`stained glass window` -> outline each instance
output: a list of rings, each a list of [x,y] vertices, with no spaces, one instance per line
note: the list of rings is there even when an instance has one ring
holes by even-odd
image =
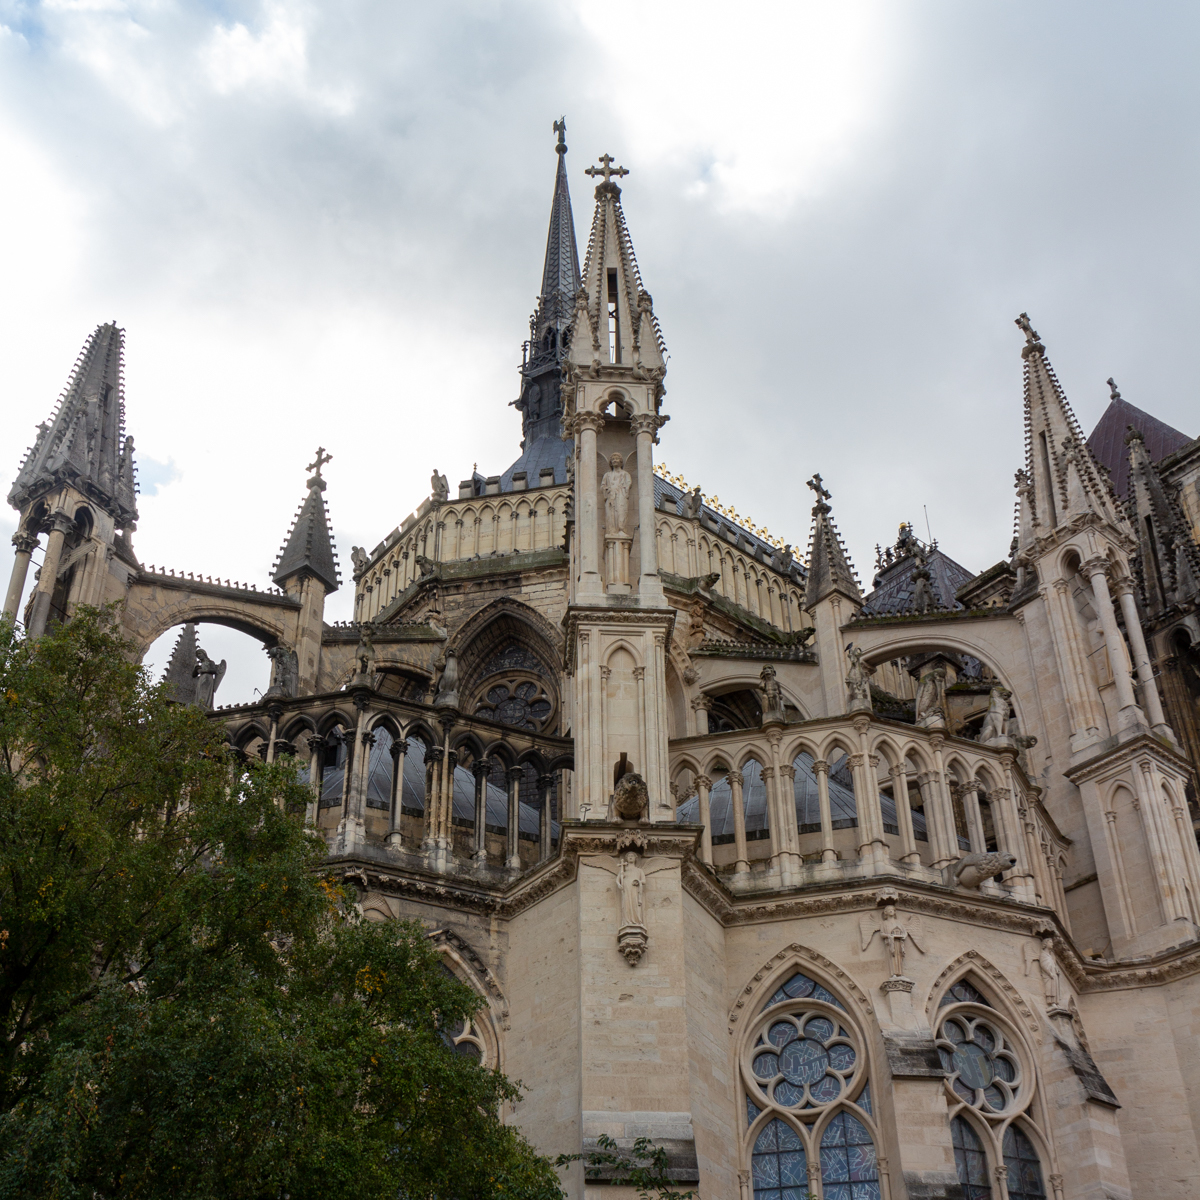
[[[953,1091],[966,1103],[989,1112],[1002,1112],[1013,1105],[1021,1084],[1020,1060],[1007,1044],[1003,1034],[998,1027],[983,1019],[960,1012],[945,1019],[940,1029],[937,1044],[942,1064]]]
[[[821,1141],[820,1156],[824,1200],[880,1200],[881,1193],[875,1147],[868,1131],[857,1118],[846,1112],[838,1112],[825,1131]]]
[[[321,773],[320,808],[340,806],[342,799],[347,753],[345,742],[345,732],[338,726],[325,737]]]
[[[991,1200],[992,1194],[986,1156],[982,1142],[975,1130],[960,1116],[951,1121],[952,1142],[958,1179],[963,1186],[964,1200]]]
[[[777,990],[763,1007],[766,1008],[789,999],[812,998],[826,1002],[840,1008],[844,1007],[828,990],[809,977],[801,973],[796,973]]]
[[[939,1004],[939,1007],[961,1002],[978,1004],[983,1006],[992,1007],[989,1001],[974,987],[963,979],[946,991]]]
[[[374,729],[374,744],[369,747],[367,791],[366,802],[368,807],[386,810],[390,808],[393,761],[391,752],[393,744],[393,737],[386,727],[379,726]]]
[[[1038,1156],[1029,1138],[1016,1126],[1010,1126],[1004,1135],[1003,1142],[1004,1163],[1007,1170],[1007,1183],[1009,1200],[1045,1200],[1045,1193]]]
[[[772,1023],[760,1036],[753,1052],[752,1071],[764,1096],[778,1105],[789,1108],[805,1108],[829,1104],[840,1096],[853,1077],[857,1064],[857,1054],[845,1031],[823,1014],[810,1012],[789,1014]]]
[[[783,1121],[776,1118],[764,1127],[755,1142],[752,1157],[752,1174],[755,1200],[803,1200],[808,1193],[807,1159],[799,1134]]]

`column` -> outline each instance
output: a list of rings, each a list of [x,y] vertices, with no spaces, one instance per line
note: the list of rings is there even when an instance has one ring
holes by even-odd
[[[605,423],[598,413],[582,412],[575,415],[571,431],[579,448],[579,467],[577,473],[577,532],[579,551],[580,591],[596,593],[602,591],[598,554],[597,475],[597,433]]]
[[[978,798],[979,783],[973,780],[956,789],[962,802],[972,852],[984,854],[987,850]]]
[[[1118,626],[1107,580],[1108,559],[1097,557],[1082,565],[1090,580],[1104,633],[1110,665],[1116,686],[1119,708],[1118,723],[1121,728],[1130,728],[1144,721],[1144,715],[1137,704],[1133,689],[1127,648]]]
[[[308,735],[309,763],[309,785],[313,795],[306,809],[305,825],[311,828],[316,826],[317,822],[320,790],[319,753],[321,739],[315,733]]]
[[[787,853],[787,832],[784,820],[779,811],[775,768],[768,764],[761,767],[761,777],[766,795],[765,799],[770,835],[771,852],[769,861],[772,869],[780,873],[780,884],[784,885],[784,874],[790,874]]]
[[[1174,741],[1174,735],[1166,721],[1137,608],[1131,580],[1124,579],[1115,584],[1125,623],[1126,631],[1132,651],[1141,691],[1142,706],[1152,727],[1161,734],[1169,734]]]
[[[786,787],[780,756],[780,747],[782,735],[782,724],[773,724],[767,728],[766,732],[770,748],[771,768],[771,780],[767,787],[774,790],[774,810],[779,826],[779,845],[786,876],[785,883],[789,883],[801,864],[798,846],[798,828],[795,821],[794,788]]]
[[[698,797],[699,818],[703,828],[701,839],[701,861],[711,867],[713,860],[712,854],[711,827],[710,791],[712,784],[712,779],[706,775],[700,774],[695,779]]]
[[[749,869],[748,857],[745,847],[745,814],[743,789],[744,785],[744,774],[739,770],[730,770],[727,777],[731,788],[731,805],[734,816],[735,826],[735,848],[740,830],[741,842],[741,850],[737,852],[740,859],[746,861],[745,869],[739,865],[738,870]],[[769,832],[772,839],[777,837],[777,831],[772,827]]]
[[[778,803],[783,819],[787,822],[790,851],[794,868],[798,872],[803,864],[803,856],[800,850],[798,826],[795,799],[795,767],[789,764],[781,764],[778,768]]]
[[[486,819],[487,779],[490,769],[489,765],[485,759],[477,759],[472,765],[475,789],[474,821],[475,819],[473,862],[480,864],[487,863],[486,847]]]
[[[25,585],[32,552],[38,545],[37,536],[19,532],[12,537],[15,554],[13,566],[3,612],[5,616],[15,620],[19,611],[21,598]]]
[[[1136,925],[1133,917],[1124,866],[1119,834],[1116,826],[1117,814],[1113,809],[1105,812],[1105,838],[1110,858],[1113,864],[1119,911],[1123,927],[1122,936],[1128,940],[1136,936]]]
[[[540,804],[539,817],[539,863],[546,861],[552,854],[552,809],[551,790],[554,776],[547,774],[540,774],[537,778],[537,786]]]
[[[919,862],[919,853],[916,847],[907,788],[907,766],[902,766],[891,767],[892,794],[897,816],[897,824],[900,832],[901,846],[900,862],[913,863]]]
[[[275,759],[275,747],[277,738],[279,721],[282,715],[282,708],[278,705],[271,705],[268,709],[270,724],[267,749],[265,761],[271,764]]]
[[[638,719],[637,767],[647,782],[653,786],[654,775],[647,757],[647,733],[648,717],[646,705],[645,666],[634,666],[633,671],[636,690],[636,700]],[[655,797],[652,796],[647,815],[650,820],[655,820],[653,811]]]
[[[51,603],[56,583],[66,535],[73,527],[71,520],[63,513],[56,513],[53,517],[40,573],[34,594],[33,605],[27,635],[35,639],[43,635],[49,618]]]
[[[648,413],[635,415],[630,426],[636,437],[638,474],[639,547],[640,574],[639,591],[661,592],[661,583],[658,575],[656,523],[653,494],[653,447],[657,431],[664,422],[664,418]]]
[[[836,861],[838,856],[833,844],[833,836],[830,799],[828,786],[829,764],[827,760],[814,760],[813,769],[817,780],[820,824],[821,828],[821,859],[822,863]]]
[[[520,870],[519,841],[519,791],[523,772],[521,768],[515,766],[507,769],[506,778],[508,789],[508,806],[506,836],[506,868],[513,870]]]
[[[1091,744],[1099,735],[1098,718],[1087,686],[1084,663],[1080,659],[1078,643],[1079,633],[1071,612],[1072,602],[1068,595],[1069,587],[1067,580],[1060,578],[1053,582],[1052,587],[1041,592],[1046,602],[1054,649],[1072,730],[1072,751],[1077,750]]]
[[[929,738],[929,743],[934,755],[935,770],[929,784],[930,796],[926,801],[927,825],[939,831],[939,844],[936,849],[937,857],[931,865],[935,868],[943,867],[957,860],[960,856],[952,804],[947,787],[942,750],[944,739],[936,735]],[[930,817],[935,818],[931,824]]]
[[[389,809],[389,832],[386,839],[388,844],[399,847],[403,843],[400,826],[403,791],[404,774],[408,744],[404,739],[395,739],[390,750],[393,762]]]
[[[442,747],[430,746],[426,751],[424,762],[426,766],[426,778],[422,851],[432,851],[436,845],[437,800],[440,792],[440,765],[443,754]]]
[[[1143,761],[1139,765],[1142,770],[1133,772],[1137,797],[1136,801],[1152,862],[1151,867],[1157,886],[1164,922],[1170,922],[1183,915],[1176,892],[1175,882],[1173,878],[1175,864],[1159,821],[1159,807],[1148,763]]]
[[[708,724],[708,715],[712,705],[712,698],[702,694],[692,699],[691,708],[694,714],[696,726],[696,734],[700,736],[707,735],[709,731]]]
[[[449,853],[453,851],[453,793],[455,772],[458,756],[455,751],[447,749],[443,760],[441,798],[441,807],[439,831],[439,846]],[[450,734],[448,729],[445,741],[448,747]]]

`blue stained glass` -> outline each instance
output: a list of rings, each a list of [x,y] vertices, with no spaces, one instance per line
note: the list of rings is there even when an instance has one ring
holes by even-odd
[[[821,1042],[826,1042],[833,1036],[834,1026],[832,1022],[822,1016],[808,1021],[805,1027],[805,1033],[807,1037],[815,1039]]]
[[[939,1003],[939,1007],[961,1002],[975,1003],[983,1006],[992,1007],[989,1001],[973,986],[965,981],[961,981],[948,989]]]
[[[764,1009],[787,1000],[811,997],[843,1009],[844,1007],[828,990],[809,977],[798,972],[783,984],[764,1005]]]
[[[789,1083],[800,1085],[805,1083],[814,1084],[825,1076],[828,1066],[828,1055],[819,1042],[805,1038],[789,1044],[779,1056],[780,1069]]]
[[[962,1117],[956,1117],[951,1123],[952,1142],[958,1179],[964,1190],[964,1200],[991,1200],[992,1192],[988,1175],[986,1155],[981,1141],[974,1129]]]
[[[779,1073],[779,1059],[775,1054],[759,1054],[753,1061],[753,1071],[757,1078],[764,1079],[772,1079]]]
[[[811,1088],[810,1093],[814,1102],[821,1104],[828,1103],[837,1097],[841,1090],[842,1083],[836,1076],[827,1075]]]
[[[776,1047],[782,1047],[796,1039],[799,1035],[795,1026],[789,1022],[781,1021],[771,1026],[766,1039]]]
[[[800,1105],[804,1098],[804,1090],[802,1086],[795,1086],[785,1080],[775,1085],[774,1098],[776,1102],[786,1107],[794,1107]]]
[[[1029,1138],[1017,1126],[1010,1126],[1003,1137],[1003,1151],[1007,1177],[1009,1200],[1046,1200],[1038,1156]]]
[[[762,1110],[747,1096],[746,1098],[747,1114],[747,1125],[751,1126]]]
[[[869,1115],[873,1115],[871,1096],[869,1084],[864,1087],[857,1100],[858,1105]]]
[[[855,1050],[848,1044],[837,1044],[829,1048],[829,1060],[831,1067],[842,1072],[852,1071],[856,1058]]]
[[[807,1192],[807,1160],[800,1137],[792,1128],[779,1119],[774,1119],[762,1130],[755,1142],[752,1158],[752,1173],[755,1200],[802,1200]]]
[[[820,1153],[823,1187],[825,1200],[880,1200],[881,1195],[875,1149],[870,1134],[858,1119],[845,1112],[838,1112],[823,1134]]]

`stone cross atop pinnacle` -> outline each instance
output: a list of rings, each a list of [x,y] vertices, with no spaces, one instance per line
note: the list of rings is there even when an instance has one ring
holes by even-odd
[[[584,173],[593,178],[603,176],[603,181],[600,186],[610,185],[612,176],[623,177],[629,174],[628,170],[621,166],[613,167],[612,163],[616,160],[610,155],[606,153],[598,157],[598,161],[603,165],[599,168],[593,166],[586,169]]]
[[[322,467],[332,460],[332,455],[326,452],[324,447],[319,446],[316,453],[314,463],[307,465],[306,470],[315,472],[315,479],[319,481],[322,480]]]

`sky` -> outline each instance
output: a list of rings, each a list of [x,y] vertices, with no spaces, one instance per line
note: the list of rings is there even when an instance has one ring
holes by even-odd
[[[607,151],[628,169],[622,203],[670,353],[660,457],[668,467],[791,543],[806,544],[812,498],[803,481],[819,470],[853,561],[869,587],[876,543],[890,544],[905,519],[973,571],[1006,557],[1023,449],[1019,312],[1028,311],[1085,430],[1102,414],[1113,375],[1126,399],[1195,436],[1200,244],[1200,5],[1048,2],[715,3],[614,0],[344,0],[323,4],[282,0],[0,0],[0,473],[11,480],[91,329],[110,318],[125,327],[127,427],[136,439],[141,495],[135,549],[144,562],[266,585],[318,443],[332,451],[326,496],[344,571],[353,545],[375,546],[428,492],[431,467],[457,479],[500,472],[518,455],[517,368],[540,278],[555,163],[551,122],[565,113],[576,227],[585,239],[593,201],[584,167]],[[267,684],[266,656],[243,635],[205,625],[201,644],[231,664],[218,700],[246,701]],[[351,616],[349,577],[327,603],[328,621]],[[17,513],[0,514],[5,579]]]

